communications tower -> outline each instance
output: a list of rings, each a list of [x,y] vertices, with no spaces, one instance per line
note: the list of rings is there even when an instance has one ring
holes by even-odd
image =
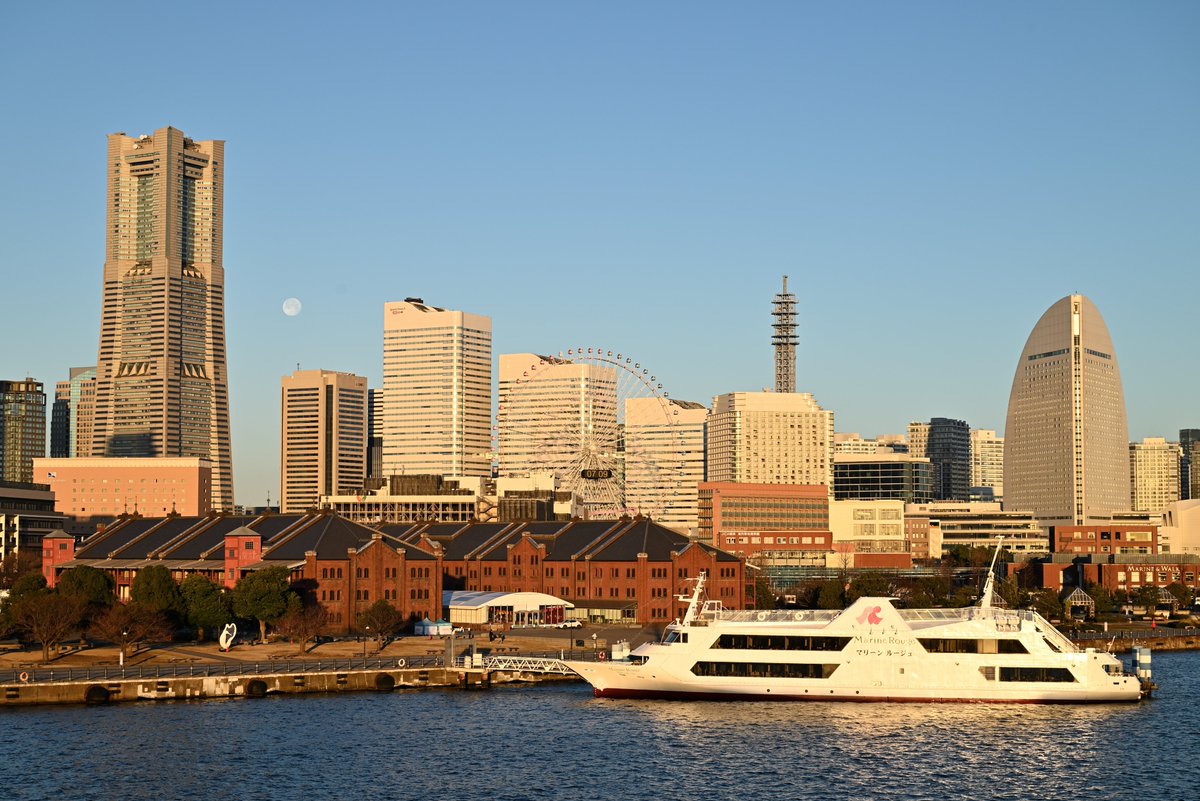
[[[774,296],[772,315],[774,319],[772,340],[775,358],[775,391],[781,393],[794,393],[796,389],[795,366],[796,362],[795,349],[798,344],[795,317],[795,295],[787,291],[787,275],[783,275],[782,291]]]

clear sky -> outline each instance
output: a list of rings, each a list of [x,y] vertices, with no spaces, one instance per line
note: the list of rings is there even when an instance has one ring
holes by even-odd
[[[382,303],[408,296],[493,317],[494,352],[555,352],[581,344],[622,350],[649,366],[675,398],[708,401],[713,394],[771,386],[770,301],[785,273],[799,303],[798,386],[834,412],[838,431],[901,433],[908,421],[945,415],[1001,431],[1016,359],[1037,318],[1058,298],[1076,291],[1092,298],[1107,322],[1122,369],[1132,437],[1176,436],[1179,427],[1200,427],[1200,363],[1196,354],[1200,264],[1200,5],[1194,2],[750,2],[144,3],[4,3],[0,8],[3,173],[0,189],[0,377],[65,380],[69,367],[95,364],[103,261],[105,135],[175,126],[196,139],[226,139],[225,268],[235,478],[239,503],[278,499],[279,378],[297,367],[346,370],[381,381]],[[294,295],[303,312],[287,318],[280,305]]]

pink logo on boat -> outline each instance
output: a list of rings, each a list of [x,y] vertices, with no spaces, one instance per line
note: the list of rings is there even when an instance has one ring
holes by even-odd
[[[861,625],[866,622],[872,625],[882,623],[882,619],[879,614],[881,611],[881,607],[875,606],[865,609],[857,618],[857,623]]]

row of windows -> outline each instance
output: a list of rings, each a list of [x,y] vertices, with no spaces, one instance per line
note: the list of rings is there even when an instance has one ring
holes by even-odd
[[[1025,654],[1029,653],[1021,641],[1016,639],[997,639],[917,638],[928,653],[946,653]]]
[[[691,671],[698,676],[764,678],[826,679],[832,676],[839,664],[779,663],[710,662],[696,662]]]
[[[849,643],[851,638],[847,637],[774,635],[751,635],[723,634],[712,647],[718,649],[753,650],[790,650],[813,651],[840,651]]]

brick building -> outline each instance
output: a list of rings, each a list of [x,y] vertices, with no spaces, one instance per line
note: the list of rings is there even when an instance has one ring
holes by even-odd
[[[289,569],[294,586],[327,610],[330,633],[352,630],[359,613],[382,599],[412,620],[442,616],[442,588],[482,591],[540,591],[571,601],[591,618],[642,623],[666,622],[683,614],[684,605],[675,597],[688,592],[701,569],[709,573],[708,597],[735,609],[752,605],[754,594],[742,560],[644,519],[612,521],[568,521],[494,524],[440,523],[395,524],[376,530],[327,512],[298,515],[223,516],[147,518],[124,516],[77,545],[71,536],[48,537],[43,548],[43,572],[52,587],[64,571],[83,564],[107,571],[115,578],[118,596],[125,599],[139,570],[154,563],[166,567],[178,581],[197,573],[229,589],[250,572],[279,564]]]
[[[611,521],[553,521],[525,523],[456,524],[401,524],[381,527],[384,534],[415,547],[431,547],[439,551],[447,589],[490,592],[540,592],[567,600],[592,619],[646,624],[667,622],[682,615],[686,605],[676,597],[692,590],[691,580],[703,570],[708,574],[707,596],[733,609],[753,606],[753,584],[740,557],[693,541],[675,531],[645,519]]]
[[[1150,524],[1122,525],[1077,525],[1052,527],[1050,535],[1052,552],[1059,553],[1088,554],[1138,554],[1145,555],[1158,553],[1158,527]]]

